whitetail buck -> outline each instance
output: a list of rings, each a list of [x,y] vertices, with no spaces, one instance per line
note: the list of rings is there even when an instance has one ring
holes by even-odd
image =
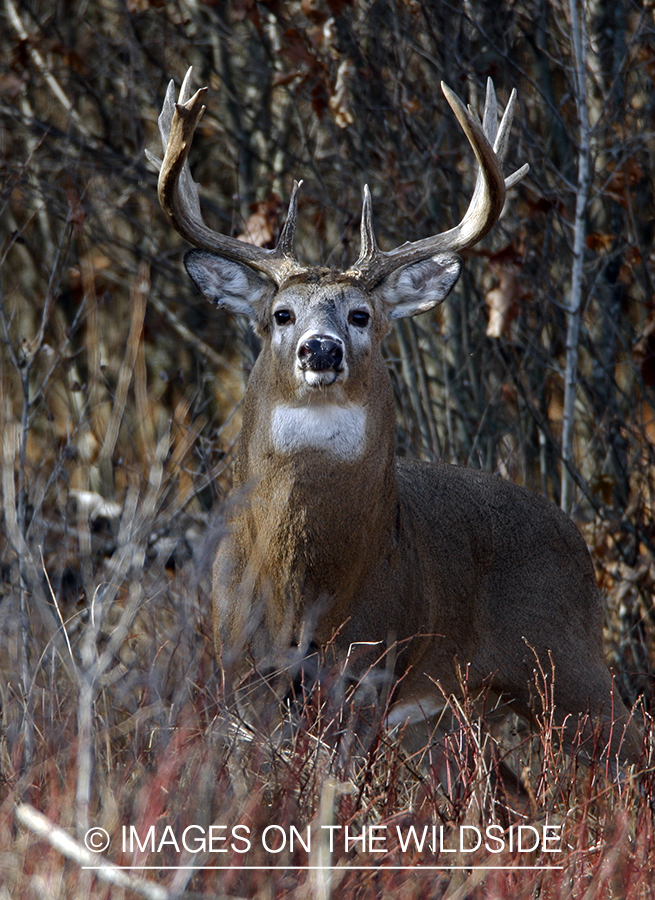
[[[187,158],[194,131],[202,114],[205,88],[191,96],[189,69],[177,105],[171,81],[159,121],[165,153],[159,176],[159,202],[172,225],[197,248],[185,254],[185,267],[200,290],[221,307],[248,316],[263,346],[248,382],[233,480],[242,496],[232,504],[228,539],[221,543],[214,566],[213,603],[216,649],[228,667],[247,657],[274,662],[287,647],[332,643],[345,656],[355,644],[371,645],[375,659],[393,647],[394,689],[388,721],[398,723],[432,716],[445,704],[442,696],[460,692],[458,670],[468,672],[468,688],[474,694],[489,683],[521,714],[530,717],[536,659],[553,678],[557,722],[569,721],[571,734],[584,713],[605,725],[604,739],[613,758],[638,760],[641,736],[614,689],[603,655],[600,600],[590,556],[578,530],[554,504],[500,478],[445,464],[428,464],[394,457],[394,397],[380,347],[394,320],[428,311],[444,300],[459,276],[461,262],[456,252],[475,245],[492,227],[502,211],[506,190],[525,176],[527,165],[505,180],[501,170],[515,103],[514,91],[499,126],[495,95],[489,82],[482,124],[444,84],[443,91],[476,156],[480,170],[471,203],[460,224],[450,230],[383,253],[373,233],[370,192],[364,188],[360,258],[346,271],[300,265],[293,250],[298,184],[294,185],[288,216],[275,250],[266,250],[215,232],[205,226]]]

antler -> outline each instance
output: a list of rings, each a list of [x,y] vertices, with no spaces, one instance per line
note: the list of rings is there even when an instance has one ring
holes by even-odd
[[[287,218],[275,249],[268,250],[214,231],[204,224],[200,207],[198,186],[192,178],[188,161],[188,155],[195,130],[205,109],[203,101],[208,88],[202,88],[191,97],[191,82],[192,66],[187,71],[180,91],[179,102],[175,102],[174,81],[170,82],[158,121],[164,152],[163,162],[147,152],[148,159],[159,169],[158,194],[162,209],[170,222],[183,237],[198,248],[208,250],[242,263],[272,279],[278,286],[288,278],[306,270],[298,263],[293,248],[293,243],[297,217],[297,197],[299,184],[294,182]]]
[[[457,96],[442,81],[442,90],[472,147],[479,164],[479,170],[473,195],[463,219],[457,226],[445,232],[414,242],[408,242],[388,252],[379,250],[373,230],[370,189],[365,185],[362,211],[360,256],[348,272],[371,288],[398,268],[447,252],[457,252],[474,245],[492,228],[502,212],[506,190],[518,183],[530,171],[527,163],[505,179],[501,167],[505,157],[516,97],[516,90],[512,92],[499,127],[497,123],[497,102],[492,80],[488,79],[482,126],[471,108],[467,110]]]

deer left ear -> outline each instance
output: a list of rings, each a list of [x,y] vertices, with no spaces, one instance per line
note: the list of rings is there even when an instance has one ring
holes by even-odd
[[[433,308],[444,300],[458,279],[462,265],[461,259],[454,254],[438,254],[429,259],[410,264],[388,276],[377,289],[384,303],[388,306],[390,318],[394,319],[413,316]]]
[[[272,282],[261,277],[247,265],[209,251],[194,249],[186,252],[184,262],[187,272],[200,291],[210,300],[234,313],[246,315],[251,319],[256,320],[261,311],[263,302],[272,290]]]

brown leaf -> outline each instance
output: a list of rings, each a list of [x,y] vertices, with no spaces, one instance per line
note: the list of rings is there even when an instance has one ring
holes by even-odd
[[[642,262],[642,256],[640,251],[638,247],[632,247],[627,250],[625,254],[625,259],[627,264],[631,266],[636,266]]]
[[[493,263],[490,268],[497,274],[499,282],[497,286],[486,293],[485,300],[488,308],[489,318],[486,333],[488,337],[499,338],[507,332],[511,323],[518,315],[519,303],[525,292],[520,284],[516,275],[512,269]]]
[[[565,210],[565,205],[561,198],[551,197],[546,197],[537,195],[524,186],[520,196],[521,198],[521,205],[525,207],[525,215],[530,218],[543,214],[549,214],[553,211],[562,214]]]
[[[624,260],[619,271],[618,280],[625,285],[633,285],[635,280],[634,268],[643,262],[639,248],[634,247],[628,249],[624,255]]]
[[[500,267],[506,267],[514,263],[520,263],[521,257],[513,243],[509,243],[497,251],[488,255],[489,263],[492,270],[497,273]]]
[[[130,13],[140,13],[145,12],[152,7],[157,8],[161,8],[163,4],[161,0],[127,0],[127,8]]]
[[[20,77],[13,74],[8,74],[0,75],[0,94],[5,95],[8,99],[13,100],[21,91],[28,78],[24,71]]]
[[[294,66],[304,65],[311,70],[315,68],[317,61],[309,50],[301,33],[297,29],[289,28],[283,32],[283,44],[281,52]]]
[[[266,247],[274,244],[277,230],[278,217],[282,205],[279,196],[274,193],[266,200],[253,204],[251,214],[246,221],[243,232],[237,236],[237,239],[261,247]]]
[[[614,487],[616,487],[616,478],[609,474],[605,473],[597,476],[590,481],[590,487],[594,496],[600,496],[604,504],[608,505],[612,504]]]
[[[352,7],[353,3],[353,0],[326,0],[328,8],[329,8],[332,15],[336,17],[342,15],[346,7]]]
[[[321,24],[328,18],[328,13],[324,8],[321,0],[301,0],[300,8],[302,12],[310,21],[317,22]]]
[[[610,234],[594,232],[587,235],[586,242],[587,248],[594,251],[597,253],[603,253],[610,250],[614,242],[614,236]]]
[[[620,166],[616,168],[609,180],[605,190],[605,194],[613,199],[627,209],[631,204],[631,200],[628,195],[631,188],[635,187],[644,178],[644,173],[642,168],[634,158],[630,157],[622,162]]]
[[[328,103],[329,109],[337,125],[342,129],[347,127],[354,122],[354,117],[349,106],[350,96],[349,79],[354,70],[353,64],[350,60],[346,59],[339,64],[334,92],[331,95]]]
[[[647,439],[652,446],[655,446],[655,412],[650,402],[646,399],[642,401],[641,410],[641,414],[643,431]]]
[[[272,78],[272,85],[276,87],[279,86],[285,86],[291,83],[295,80],[303,77],[303,73],[297,70],[296,71],[275,73]]]

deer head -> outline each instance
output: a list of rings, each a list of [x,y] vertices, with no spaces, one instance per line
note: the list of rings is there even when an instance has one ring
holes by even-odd
[[[205,87],[191,96],[191,68],[182,85],[178,104],[174,102],[174,84],[170,83],[159,121],[165,155],[160,167],[158,189],[161,206],[174,227],[197,248],[185,254],[186,269],[201,291],[219,305],[248,316],[265,345],[259,369],[266,368],[265,376],[255,375],[259,405],[271,412],[274,449],[291,451],[322,443],[341,457],[355,459],[365,450],[363,406],[370,406],[371,377],[366,372],[382,372],[379,345],[394,319],[423,313],[443,301],[457,280],[462,265],[457,253],[477,243],[492,228],[502,210],[507,190],[528,172],[527,164],[505,180],[501,172],[517,93],[513,92],[499,126],[493,83],[489,80],[482,124],[445,84],[441,86],[479,162],[479,174],[469,207],[460,223],[448,231],[384,252],[378,247],[373,230],[371,196],[367,185],[364,189],[360,255],[346,272],[301,266],[294,252],[299,184],[294,182],[286,221],[275,250],[257,247],[210,230],[203,222],[196,185],[189,170],[188,155],[194,132],[204,110]],[[312,426],[292,412],[301,405],[314,407]],[[378,374],[375,386],[386,386]]]

